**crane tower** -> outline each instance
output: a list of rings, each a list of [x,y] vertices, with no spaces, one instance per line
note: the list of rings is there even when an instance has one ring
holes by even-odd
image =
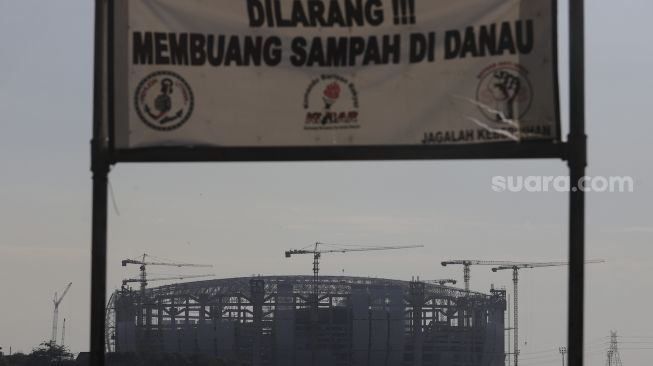
[[[519,269],[528,269],[544,267],[561,266],[568,265],[570,262],[534,262],[515,263],[508,265],[500,265],[491,269],[494,273],[500,270],[513,270],[513,302],[514,300],[513,309],[513,336],[514,348],[513,352],[514,360],[514,366],[518,366],[519,346],[519,338],[518,331],[519,333],[518,320],[518,285]],[[588,260],[584,263],[603,263],[603,260]]]

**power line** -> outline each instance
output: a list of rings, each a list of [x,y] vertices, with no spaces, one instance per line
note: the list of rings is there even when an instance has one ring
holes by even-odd
[[[649,342],[645,342],[629,341],[619,341],[619,344],[649,344],[653,345],[653,341]]]

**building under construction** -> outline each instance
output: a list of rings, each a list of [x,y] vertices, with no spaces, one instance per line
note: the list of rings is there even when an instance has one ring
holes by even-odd
[[[504,313],[506,309],[505,290],[491,290],[489,295],[442,285],[421,282],[351,277],[320,277],[317,284],[314,276],[271,276],[222,279],[175,284],[135,291],[125,288],[112,294],[107,315],[108,319],[107,342],[110,352],[158,352],[205,353],[251,365],[299,366],[312,365],[347,366],[412,366],[416,365],[463,366],[504,366]]]

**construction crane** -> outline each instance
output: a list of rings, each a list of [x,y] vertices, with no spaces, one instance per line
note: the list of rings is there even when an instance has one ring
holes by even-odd
[[[545,267],[561,266],[568,265],[570,262],[544,262],[540,263],[536,262],[528,262],[524,263],[515,263],[507,265],[502,265],[492,268],[492,272],[496,272],[502,270],[513,270],[513,283],[514,287],[513,292],[513,331],[514,329],[513,337],[514,347],[513,351],[514,359],[514,366],[518,366],[519,347],[518,318],[518,274],[520,269],[527,269]],[[588,260],[584,263],[603,263],[605,260]]]
[[[517,264],[517,262],[503,261],[497,261],[475,260],[450,260],[441,262],[441,266],[454,265],[463,265],[463,269],[465,288],[466,292],[470,290],[470,265],[480,265],[501,266]]]
[[[53,322],[52,327],[51,344],[56,345],[57,336],[58,318],[58,312],[59,306],[64,298],[68,292],[73,282],[70,282],[65,288],[60,297],[59,298],[56,292],[55,292],[53,300],[54,307]]]
[[[342,253],[355,252],[370,251],[393,250],[415,248],[423,247],[423,245],[393,246],[371,246],[349,245],[329,244],[317,242],[309,249],[306,248],[289,250],[285,252],[285,257],[289,258],[293,255],[298,255],[309,254],[313,255],[313,285],[312,289],[314,306],[317,307],[318,301],[319,262],[321,255],[329,253]],[[320,249],[320,246],[331,247],[328,249]]]
[[[447,284],[451,284],[455,285],[457,282],[456,280],[452,279],[437,279],[435,280],[424,280],[423,282],[427,283],[431,283],[438,284],[443,286]]]
[[[165,277],[151,278],[147,279],[148,282],[158,281],[173,280],[182,280],[191,278],[210,277],[215,276],[215,274],[202,274],[200,275],[185,275]],[[124,286],[125,286],[129,283],[140,282],[143,280],[140,278],[129,278],[131,279],[126,279],[122,280],[123,287]]]
[[[142,308],[145,304],[146,300],[146,287],[148,282],[146,266],[159,266],[182,267],[212,267],[212,265],[185,263],[181,263],[161,261],[157,261],[158,258],[156,258],[145,253],[137,259],[126,259],[122,260],[122,267],[126,266],[129,264],[134,264],[139,265],[140,274],[140,278],[134,281],[128,281],[131,282],[140,282],[140,287],[139,306],[141,309],[138,313],[137,322],[138,326],[143,324],[143,315]],[[146,260],[148,257],[156,260],[153,261]]]
[[[122,267],[126,266],[129,264],[135,264],[140,266],[140,278],[136,281],[132,282],[140,282],[141,297],[144,298],[146,286],[148,281],[147,277],[146,266],[161,266],[184,267],[212,267],[212,265],[197,264],[187,263],[180,263],[160,261],[149,261],[145,260],[149,257],[151,258],[155,258],[147,254],[143,254],[139,259],[128,259],[122,260]]]
[[[319,261],[322,254],[333,253],[341,253],[371,251],[393,250],[424,247],[421,245],[397,246],[371,246],[349,245],[329,244],[317,242],[301,249],[293,249],[285,252],[285,257],[290,258],[294,255],[298,255],[309,254],[313,255],[313,276],[310,318],[311,322],[310,339],[312,358],[311,365],[316,365],[317,360],[318,328],[319,294]],[[327,249],[320,249],[320,245],[328,247]]]

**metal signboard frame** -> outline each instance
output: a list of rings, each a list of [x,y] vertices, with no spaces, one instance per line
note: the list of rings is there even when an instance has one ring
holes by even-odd
[[[176,147],[146,148],[123,150],[113,148],[113,84],[112,49],[113,0],[95,0],[94,88],[93,137],[91,143],[91,168],[93,176],[91,306],[91,364],[101,366],[105,365],[105,331],[108,176],[111,165],[119,163],[177,162],[314,161],[483,159],[560,159],[567,162],[570,170],[571,187],[569,195],[569,240],[568,353],[570,366],[581,366],[583,362],[584,255],[584,216],[585,196],[578,184],[587,167],[585,126],[584,23],[584,0],[569,0],[570,129],[566,141],[537,141],[482,143],[463,145],[423,145],[298,147]]]

